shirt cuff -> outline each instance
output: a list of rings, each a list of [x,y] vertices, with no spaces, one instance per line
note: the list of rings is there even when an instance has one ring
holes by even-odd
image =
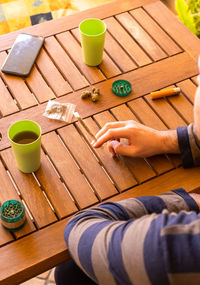
[[[173,193],[174,191],[177,195],[181,196],[187,205],[190,211],[194,211],[198,213],[199,213],[199,207],[195,200],[182,188],[178,188],[172,191]]]
[[[188,136],[188,131],[187,127],[179,127],[175,130],[177,130],[178,141],[179,147],[181,154],[181,156],[183,164],[184,167],[187,168],[194,166],[194,163],[191,149],[190,145],[189,134]]]

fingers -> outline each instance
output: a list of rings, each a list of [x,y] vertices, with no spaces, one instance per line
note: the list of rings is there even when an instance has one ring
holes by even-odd
[[[93,147],[97,148],[99,147],[106,142],[110,140],[115,140],[119,138],[129,138],[129,132],[126,128],[122,127],[123,128],[113,128],[109,129],[100,136],[98,136],[97,140],[91,143]]]
[[[113,141],[109,143],[109,148],[112,156],[113,158],[116,154],[126,156],[133,156],[133,154],[132,147],[128,145],[123,144],[117,141]]]
[[[108,142],[108,143],[107,147],[108,145],[108,150],[111,154],[112,158],[113,157],[116,155],[115,148],[116,145],[120,143],[119,142],[118,140],[115,140]]]
[[[99,132],[95,135],[96,139],[97,139],[107,132],[109,129],[116,128],[124,127],[125,126],[125,122],[121,121],[123,122],[120,122],[116,121],[118,122],[114,122],[106,123],[103,127],[103,128],[99,130]]]

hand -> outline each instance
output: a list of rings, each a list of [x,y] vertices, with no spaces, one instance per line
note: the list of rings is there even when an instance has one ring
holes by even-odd
[[[147,157],[159,154],[166,153],[180,153],[178,145],[176,130],[163,131],[159,131],[146,126],[137,122],[138,121],[131,120],[129,121],[123,121],[107,123],[95,136],[97,140],[91,143],[94,148],[98,148],[99,147],[106,142],[110,141],[108,145],[108,149],[112,156],[119,154],[127,156],[138,157]],[[120,142],[120,138],[128,139],[126,143]]]

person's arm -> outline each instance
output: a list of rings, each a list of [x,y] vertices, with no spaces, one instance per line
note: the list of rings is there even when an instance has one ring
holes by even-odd
[[[179,146],[183,162],[184,167],[191,167],[195,165],[200,165],[200,74],[198,77],[198,81],[199,85],[196,91],[194,105],[194,123],[191,124],[187,127],[181,127],[177,128],[177,131]],[[200,56],[198,62],[198,68],[200,73]]]
[[[200,229],[199,231],[200,220],[198,215],[199,209],[195,200],[182,189],[177,189],[158,196],[153,196],[134,198],[114,203],[110,202],[101,204],[100,206],[81,211],[70,220],[65,230],[65,238],[67,245],[72,257],[80,268],[92,279],[98,284],[104,285],[135,284],[168,284],[168,278],[184,277],[184,273],[193,273],[197,272],[199,264],[199,241]],[[190,285],[199,275],[195,275],[190,276]]]
[[[184,168],[200,165],[200,76],[198,77],[199,85],[196,91],[194,106],[194,123],[193,123],[186,127],[179,127],[175,130],[159,131],[148,127],[135,121],[127,121],[108,123],[96,134],[96,141],[92,142],[93,147],[97,148],[106,142],[108,142],[108,148],[112,156],[118,154],[136,157],[146,157],[166,153],[181,153]],[[120,142],[120,138],[127,138],[127,144]],[[200,72],[200,58],[197,65]]]
[[[168,153],[179,153],[179,149],[176,130],[168,130],[160,131],[146,126],[138,122],[133,120],[126,121],[112,122],[105,124],[103,128],[96,134],[96,141],[92,141],[92,145],[95,149],[99,147],[106,142],[109,142],[108,148],[113,157],[117,154],[135,157],[147,157],[159,154]],[[127,143],[121,142],[120,143],[119,138],[123,138],[127,139]]]

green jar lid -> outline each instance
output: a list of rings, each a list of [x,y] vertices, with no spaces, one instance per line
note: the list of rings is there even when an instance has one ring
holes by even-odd
[[[115,81],[112,85],[112,92],[116,95],[121,97],[129,95],[131,93],[132,89],[130,82],[129,82],[125,80],[119,80]]]
[[[25,208],[23,204],[16,200],[9,200],[5,202],[4,202],[2,206],[1,205],[0,214],[1,222],[4,228],[5,228],[10,231],[15,231],[21,229],[24,225],[26,219],[25,216]]]

